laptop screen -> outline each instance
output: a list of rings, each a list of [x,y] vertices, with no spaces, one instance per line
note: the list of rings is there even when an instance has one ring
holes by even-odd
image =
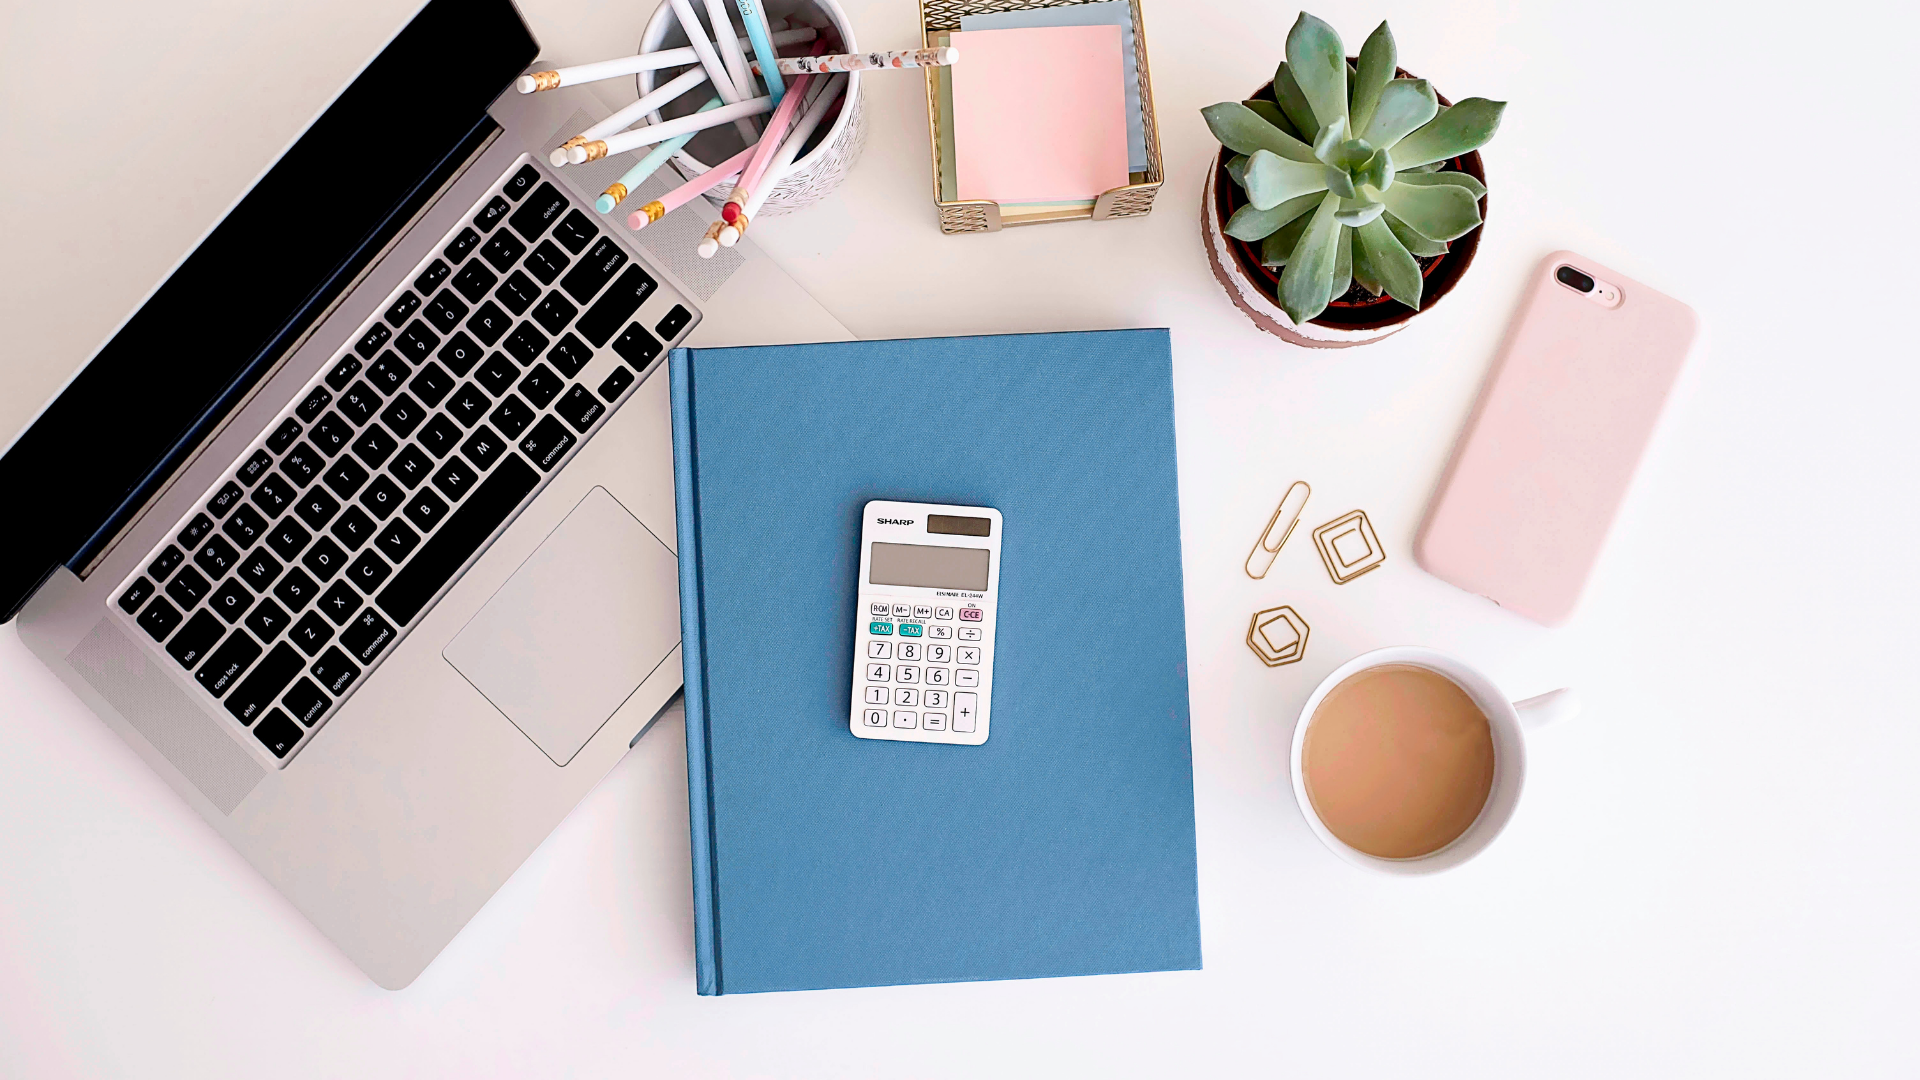
[[[15,520],[0,560],[0,620],[11,619],[57,566],[83,567],[299,336],[495,128],[485,110],[536,57],[537,45],[510,0],[433,0],[392,40],[157,290],[0,458],[0,497]]]

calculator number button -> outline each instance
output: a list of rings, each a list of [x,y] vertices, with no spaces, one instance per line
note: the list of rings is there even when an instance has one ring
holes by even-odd
[[[979,647],[960,646],[957,650],[957,663],[964,664],[979,664],[981,652]]]
[[[978,641],[982,640],[982,630],[978,627],[961,627],[959,630],[959,639],[963,641]]]
[[[888,701],[888,687],[881,685],[869,685],[864,692],[864,700],[867,705],[885,705]]]
[[[940,625],[932,625],[927,628],[927,636],[932,639],[949,640],[954,637],[954,628]]]
[[[922,713],[922,725],[925,730],[936,731],[946,731],[947,716],[944,712],[930,712]]]
[[[893,617],[902,619],[911,617],[913,608],[911,604],[893,604],[891,609]]]
[[[917,726],[917,714],[912,711],[894,711],[893,716],[893,727],[898,728],[913,728]]]
[[[885,602],[870,602],[870,614],[873,618],[880,619],[885,619],[890,617],[891,613],[891,605]]]
[[[919,679],[919,668],[906,665],[898,665],[895,669],[895,681],[901,683],[917,683]]]
[[[968,608],[959,610],[959,617],[961,621],[979,622],[983,620],[984,613],[982,609],[974,608]]]
[[[869,622],[869,634],[883,636],[892,635],[893,631],[893,624],[889,622]]]
[[[949,692],[941,690],[923,690],[921,694],[922,705],[927,708],[945,708],[948,703]]]
[[[905,661],[918,661],[922,659],[921,652],[924,646],[915,642],[902,641],[899,645],[898,659]]]
[[[953,730],[962,733],[971,733],[976,729],[977,713],[977,695],[972,693],[956,693],[954,697]]]
[[[945,645],[927,645],[926,650],[926,662],[931,663],[943,664],[952,662],[952,647]]]
[[[899,626],[899,632],[902,637],[919,637],[923,635],[924,628],[921,624],[913,623],[901,623]]]
[[[935,608],[935,612],[934,617],[939,620],[948,621],[952,621],[955,616],[955,608],[948,606],[940,606]]]
[[[925,674],[925,681],[928,685],[941,686],[948,685],[950,678],[950,669],[941,667],[927,667]]]
[[[884,682],[889,679],[890,667],[886,664],[868,664],[867,669],[867,679],[874,682]]]
[[[885,710],[875,709],[869,709],[864,712],[864,724],[869,727],[884,728],[888,721],[888,715]]]
[[[868,641],[867,652],[869,659],[890,659],[893,646],[891,642],[879,641]]]
[[[901,706],[918,706],[920,691],[910,687],[896,687],[893,693],[894,699],[893,704]]]
[[[979,674],[978,669],[960,668],[955,671],[955,685],[961,687],[977,687],[979,682]]]
[[[915,605],[913,609],[912,616],[917,619],[924,620],[932,618],[933,614],[933,607],[928,605]]]

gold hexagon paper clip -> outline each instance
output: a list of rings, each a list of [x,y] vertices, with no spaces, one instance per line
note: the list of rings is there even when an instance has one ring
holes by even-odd
[[[1267,667],[1275,667],[1297,662],[1303,658],[1310,630],[1308,624],[1290,606],[1280,606],[1255,613],[1250,622],[1246,642]]]

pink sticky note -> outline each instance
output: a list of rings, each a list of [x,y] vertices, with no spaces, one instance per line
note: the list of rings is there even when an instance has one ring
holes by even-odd
[[[950,38],[960,57],[952,68],[957,195],[961,200],[984,199],[1005,203],[1087,200],[1129,182],[1121,27],[1107,25],[1033,28],[956,32]]]

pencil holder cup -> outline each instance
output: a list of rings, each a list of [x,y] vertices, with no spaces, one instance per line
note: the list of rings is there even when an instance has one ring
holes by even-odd
[[[824,133],[813,136],[812,143],[772,189],[759,216],[778,216],[816,203],[838,187],[861,154],[866,134],[861,71],[846,73],[849,80],[838,115]],[[832,24],[842,43],[835,52],[858,52],[852,25],[836,0],[770,0],[762,5],[770,20],[786,19],[793,26]],[[745,145],[731,124],[704,130],[668,160],[684,179],[692,179],[739,152]],[[649,52],[686,45],[687,39],[670,4],[663,0],[648,21],[638,51]],[[698,94],[687,94],[651,115],[648,122],[656,123],[696,111],[705,99]],[[636,75],[641,96],[679,72],[670,70]],[[726,202],[731,186],[722,183],[705,194],[715,206]]]

